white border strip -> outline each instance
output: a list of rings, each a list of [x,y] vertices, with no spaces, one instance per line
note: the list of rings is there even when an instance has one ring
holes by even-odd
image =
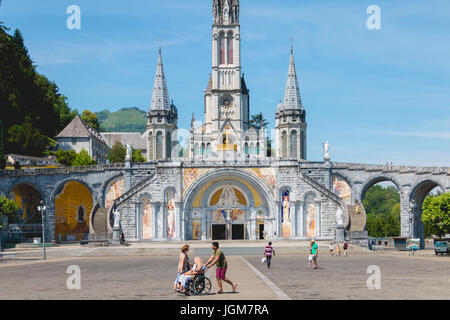
[[[241,255],[240,257],[256,274],[259,278],[265,282],[267,286],[273,290],[276,295],[281,299],[279,300],[293,300],[277,286],[268,278],[258,270],[243,257]]]

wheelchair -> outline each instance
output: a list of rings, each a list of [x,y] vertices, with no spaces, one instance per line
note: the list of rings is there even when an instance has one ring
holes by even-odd
[[[196,295],[207,294],[210,292],[212,285],[210,279],[204,275],[196,275],[193,279],[188,282],[186,289],[186,295]]]

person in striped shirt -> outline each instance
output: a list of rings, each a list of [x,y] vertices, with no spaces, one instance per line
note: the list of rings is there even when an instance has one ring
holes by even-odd
[[[268,242],[270,243],[265,247],[264,252],[264,256],[266,259],[267,265],[270,270],[270,268],[272,255],[275,256],[275,252],[272,246],[272,242]]]

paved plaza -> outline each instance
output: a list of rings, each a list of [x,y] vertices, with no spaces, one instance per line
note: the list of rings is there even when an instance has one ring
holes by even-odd
[[[225,295],[218,295],[214,268],[207,272],[213,285],[210,295],[191,297],[172,293],[172,285],[175,277],[178,257],[174,256],[127,256],[105,257],[51,257],[45,262],[38,258],[22,257],[12,260],[0,260],[0,270],[2,289],[0,293],[0,299],[168,299],[185,300],[222,299],[230,300],[241,299],[247,300],[308,299],[450,299],[450,256],[435,256],[431,250],[422,251],[419,256],[408,256],[406,252],[367,253],[351,254],[347,257],[330,257],[323,249],[319,259],[320,270],[306,270],[307,255],[301,254],[275,256],[270,271],[261,261],[260,248],[255,247],[253,251],[247,247],[241,250],[242,254],[238,250],[224,247],[229,265],[227,276],[238,283],[237,293],[233,293],[228,285],[224,284]],[[65,284],[69,276],[66,272],[69,265],[78,265],[81,271],[81,290],[69,290]],[[372,265],[380,266],[381,274],[381,290],[368,290],[367,285],[367,268]],[[206,260],[209,256],[208,248],[200,248],[190,254],[191,260],[197,254]]]

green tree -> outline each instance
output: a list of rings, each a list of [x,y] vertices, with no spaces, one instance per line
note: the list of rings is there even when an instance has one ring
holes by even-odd
[[[56,159],[57,162],[67,167],[72,166],[73,161],[74,161],[76,156],[76,152],[74,150],[70,150],[66,151],[60,149],[55,153]]]
[[[0,197],[0,220],[3,220],[3,217],[8,217],[8,221],[9,223],[13,223],[17,221],[19,213],[19,209],[17,205],[14,200],[12,200],[3,195],[1,196]]]
[[[84,110],[82,113],[81,118],[83,120],[93,128],[98,131],[100,131],[100,124],[98,118],[96,114],[88,110]]]
[[[367,217],[367,229],[369,236],[376,237],[391,237],[400,235],[400,196],[396,187],[390,186],[384,188],[380,185],[374,185],[366,191],[363,201],[363,205],[366,211]]]
[[[9,150],[12,153],[33,155],[39,157],[49,144],[48,138],[41,133],[39,129],[35,128],[27,119],[23,124],[19,125],[15,125],[11,126],[8,130],[8,136],[6,140],[10,145]]]
[[[41,156],[48,146],[44,138],[53,138],[66,125],[71,121],[76,113],[70,110],[64,96],[60,94],[58,88],[55,83],[50,81],[44,76],[38,73],[19,30],[15,30],[13,34],[8,34],[6,29],[0,25],[0,103],[2,114],[7,115],[3,121],[5,136],[5,153],[21,153],[19,154]]]
[[[267,127],[269,123],[264,117],[262,113],[260,112],[259,114],[251,115],[250,124],[252,126],[257,130],[261,130],[263,127]]]
[[[0,145],[0,170],[4,170],[6,167],[6,158],[2,147]]]
[[[390,212],[385,216],[384,227],[384,236],[387,237],[391,237],[400,236],[401,229],[400,216],[401,211],[400,208],[400,203],[396,203],[392,208]]]
[[[146,160],[142,155],[141,150],[138,150],[132,149],[132,162],[138,163],[142,163],[146,162]]]
[[[59,89],[57,85],[49,80],[43,75],[37,73],[36,75],[35,82],[36,84],[44,95],[44,98],[47,103],[53,107],[53,111],[54,115],[57,119],[57,122],[53,126],[54,132],[53,130],[52,136],[55,136],[63,129],[77,116],[78,112],[77,110],[71,110],[67,103],[67,98],[63,95],[59,93]]]
[[[380,238],[385,236],[384,229],[384,217],[381,215],[372,214],[368,214],[367,217],[367,229],[368,233],[370,236]]]
[[[109,158],[111,163],[124,163],[125,161],[126,153],[126,149],[118,140],[113,146],[110,151],[110,153]]]
[[[85,149],[83,149],[78,153],[76,154],[75,158],[72,163],[72,166],[85,166],[94,165],[96,164],[95,160],[93,160]]]
[[[367,214],[378,214],[382,213],[386,215],[390,213],[391,210],[395,204],[400,202],[400,196],[396,187],[392,186],[389,186],[385,188],[379,185],[374,185],[366,191],[363,201],[363,204]]]
[[[450,193],[445,193],[439,196],[430,196],[425,199],[423,204],[422,221],[424,224],[424,229],[433,235],[440,237],[450,233]]]

